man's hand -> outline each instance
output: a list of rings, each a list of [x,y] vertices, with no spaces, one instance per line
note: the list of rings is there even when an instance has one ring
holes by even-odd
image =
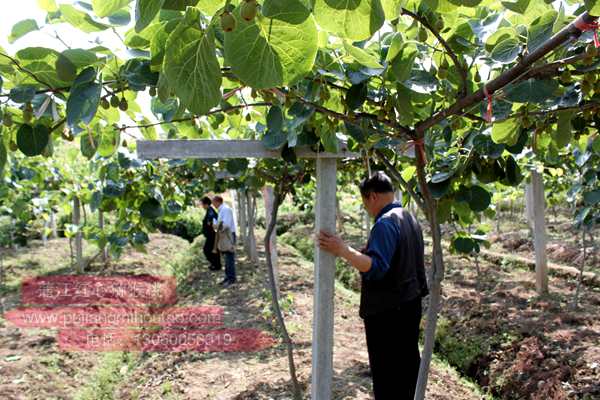
[[[338,257],[342,257],[348,251],[348,247],[345,243],[339,236],[322,231],[321,230],[317,237],[318,242],[320,248],[328,252],[333,254]]]

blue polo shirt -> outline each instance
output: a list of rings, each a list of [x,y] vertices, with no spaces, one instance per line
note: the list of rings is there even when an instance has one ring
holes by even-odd
[[[396,224],[392,218],[383,215],[395,208],[402,208],[401,204],[394,202],[384,207],[376,216],[374,224],[371,230],[365,254],[372,258],[372,262],[371,269],[366,272],[360,272],[361,276],[367,280],[381,280],[390,268],[390,264],[397,249],[397,246],[401,239],[401,234],[400,227]]]

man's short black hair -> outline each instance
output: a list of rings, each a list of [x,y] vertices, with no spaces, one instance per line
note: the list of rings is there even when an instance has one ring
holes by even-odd
[[[359,184],[359,188],[362,196],[365,197],[372,193],[385,193],[394,192],[394,188],[391,180],[385,173],[381,171],[377,171],[370,177],[366,178]]]
[[[212,204],[212,200],[207,196],[206,196],[201,199],[201,201],[202,203],[209,206]]]

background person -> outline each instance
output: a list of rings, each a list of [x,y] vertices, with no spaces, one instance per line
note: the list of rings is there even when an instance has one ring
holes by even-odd
[[[203,249],[203,252],[207,259],[210,265],[209,270],[220,270],[222,267],[219,253],[214,253],[213,250],[215,244],[216,234],[213,223],[219,217],[216,211],[212,206],[212,201],[207,195],[201,199],[201,205],[206,211],[202,224],[202,232],[206,239]]]
[[[214,224],[218,228],[220,224],[226,233],[228,231],[231,233],[233,246],[236,242],[236,229],[233,212],[231,208],[225,204],[221,196],[214,196],[213,201],[214,205],[217,209],[219,218],[214,220]],[[221,251],[225,258],[225,278],[219,283],[226,287],[236,282],[235,259],[235,250],[233,247],[231,251]]]
[[[414,399],[420,361],[418,343],[421,314],[421,298],[428,294],[424,265],[424,246],[421,228],[415,218],[394,201],[394,189],[389,177],[381,171],[364,180],[359,186],[364,207],[375,220],[365,250],[360,252],[345,244],[341,238],[323,231],[318,234],[319,246],[326,251],[343,258],[361,272],[361,297],[359,314],[364,322],[369,359],[372,375],[375,400]]]

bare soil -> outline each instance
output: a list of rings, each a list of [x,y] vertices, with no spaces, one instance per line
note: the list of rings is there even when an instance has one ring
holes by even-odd
[[[0,318],[0,392],[3,399],[291,399],[290,383],[285,350],[279,339],[274,347],[254,353],[201,353],[197,352],[109,354],[89,352],[65,352],[59,350],[55,339],[56,331],[48,329],[29,330],[18,329]],[[191,246],[184,240],[168,235],[154,234],[145,254],[128,249],[121,259],[105,266],[95,262],[87,273],[102,275],[149,273],[154,274],[176,274],[179,280],[179,305],[222,305],[225,310],[225,327],[251,327],[261,329],[278,338],[277,330],[269,307],[270,301],[266,291],[266,273],[262,256],[260,265],[253,265],[241,255],[238,265],[239,284],[223,290],[218,284],[223,273],[209,271],[201,251],[201,243],[196,242]],[[357,294],[339,286],[335,296],[334,399],[371,399],[371,382],[362,322],[358,316]],[[295,356],[299,379],[305,390],[305,398],[310,398],[308,391],[311,371],[311,340],[313,267],[293,249],[280,244],[280,282],[287,325],[295,344]],[[70,273],[68,243],[66,239],[50,240],[45,248],[35,241],[31,247],[2,253],[5,276],[0,289],[3,313],[19,305],[19,281],[25,276],[62,273]],[[436,361],[431,374],[427,399],[481,399],[481,394],[444,363]]]

